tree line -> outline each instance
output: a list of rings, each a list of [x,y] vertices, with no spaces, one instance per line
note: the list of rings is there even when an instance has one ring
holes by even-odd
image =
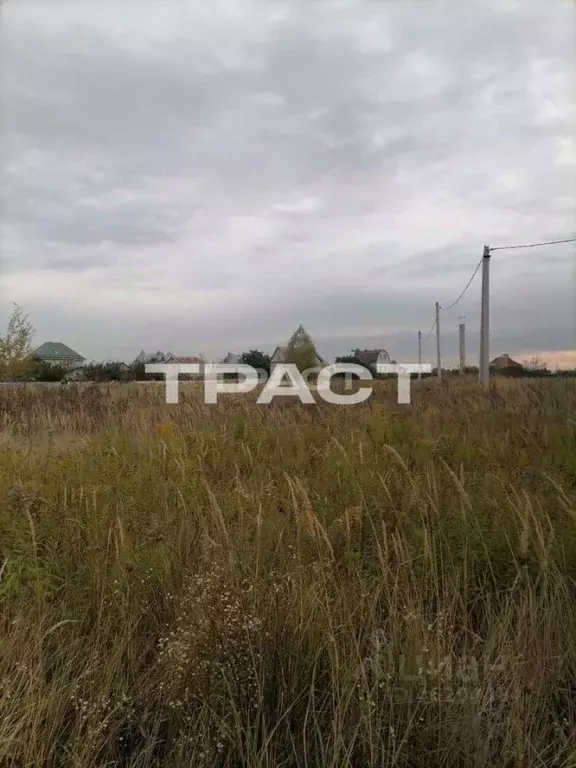
[[[14,305],[5,334],[0,337],[0,381],[29,381],[52,382],[64,381],[70,373],[68,367],[35,360],[32,345],[35,330],[28,317],[19,305]],[[163,380],[162,374],[146,374],[144,361],[127,364],[117,361],[83,364],[78,375],[79,380],[97,382]],[[282,362],[294,364],[301,372],[316,368],[320,360],[314,341],[303,325],[300,325],[288,340]],[[533,358],[524,368],[499,370],[498,375],[516,378],[562,376],[576,376],[576,370],[566,370],[553,373],[538,358]],[[249,365],[267,376],[271,373],[272,361],[269,355],[258,349],[250,349],[239,356],[239,363]],[[336,362],[360,364],[368,368],[374,378],[386,378],[385,374],[379,374],[374,366],[366,365],[352,356],[336,357]],[[463,373],[478,376],[478,367],[467,367]],[[453,376],[459,375],[459,370],[445,370],[442,375]],[[434,369],[431,374],[423,374],[423,378],[437,375]]]
[[[72,371],[66,366],[35,359],[32,343],[35,330],[27,315],[19,305],[15,304],[8,321],[6,332],[0,338],[0,381],[29,381],[56,382],[66,380]],[[128,381],[163,380],[162,374],[146,374],[144,362],[134,362],[128,365],[119,361],[102,362],[85,364],[75,371],[76,379],[95,382],[114,381]],[[289,339],[283,361],[294,364],[302,371],[315,367],[318,357],[315,345],[309,333],[301,324]],[[250,349],[239,356],[239,362],[251,366],[267,375],[271,372],[271,359],[269,355],[257,349]]]

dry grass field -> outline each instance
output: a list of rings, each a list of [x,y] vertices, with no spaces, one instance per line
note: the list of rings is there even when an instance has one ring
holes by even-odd
[[[258,406],[251,395],[229,396],[216,406],[204,406],[198,388],[184,388],[179,405],[165,405],[163,387],[122,385],[0,390],[0,764],[1,768],[124,766],[132,768],[225,766],[242,768],[483,767],[576,767],[576,384],[574,380],[497,381],[488,395],[473,381],[423,381],[412,386],[413,407],[394,409],[395,384],[381,383],[367,404],[347,407],[286,403]]]

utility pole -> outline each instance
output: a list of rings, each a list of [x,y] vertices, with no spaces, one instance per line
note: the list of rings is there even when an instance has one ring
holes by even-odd
[[[459,363],[460,373],[463,374],[465,366],[465,323],[461,322],[459,325]],[[465,320],[465,317],[462,316],[458,318],[461,320]]]
[[[490,331],[489,326],[489,283],[490,251],[490,247],[485,244],[483,253],[482,266],[481,317],[480,340],[480,350],[479,379],[485,387],[489,387],[489,335]]]
[[[439,380],[442,378],[441,362],[440,341],[440,306],[437,301],[435,306],[436,310],[436,332],[437,354],[437,376]]]
[[[422,361],[422,334],[420,330],[418,332],[418,364],[420,365]],[[418,378],[421,379],[421,372],[419,369],[418,374]]]

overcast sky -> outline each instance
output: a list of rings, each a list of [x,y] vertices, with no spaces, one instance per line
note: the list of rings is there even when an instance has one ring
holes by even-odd
[[[459,295],[481,257],[483,244],[502,245],[570,237],[576,230],[575,6],[570,0],[388,1],[287,0],[162,2],[7,0],[2,9],[0,73],[1,252],[0,297],[4,320],[10,302],[22,303],[37,329],[35,342],[62,341],[90,359],[133,359],[141,349],[213,356],[254,347],[273,350],[302,322],[312,334],[322,355],[331,358],[359,345],[385,347],[399,362],[416,359],[418,328],[426,335],[434,318],[434,303],[449,304]],[[571,245],[496,252],[492,259],[492,356],[506,351],[518,356],[575,350],[575,247]],[[456,355],[458,316],[466,315],[471,362],[477,350],[480,274],[460,303],[441,319],[444,358]],[[429,362],[435,360],[434,336],[424,344]]]

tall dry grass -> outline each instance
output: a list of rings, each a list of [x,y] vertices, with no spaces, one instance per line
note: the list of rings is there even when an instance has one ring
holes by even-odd
[[[242,766],[248,768],[376,766],[576,766],[576,479],[575,384],[564,380],[497,383],[488,396],[471,381],[443,383],[426,380],[413,387],[413,408],[393,409],[395,390],[383,384],[366,404],[345,408],[278,403],[264,408],[245,395],[205,407],[197,387],[185,387],[179,406],[165,405],[161,386],[114,386],[0,391],[0,766],[27,766]]]

